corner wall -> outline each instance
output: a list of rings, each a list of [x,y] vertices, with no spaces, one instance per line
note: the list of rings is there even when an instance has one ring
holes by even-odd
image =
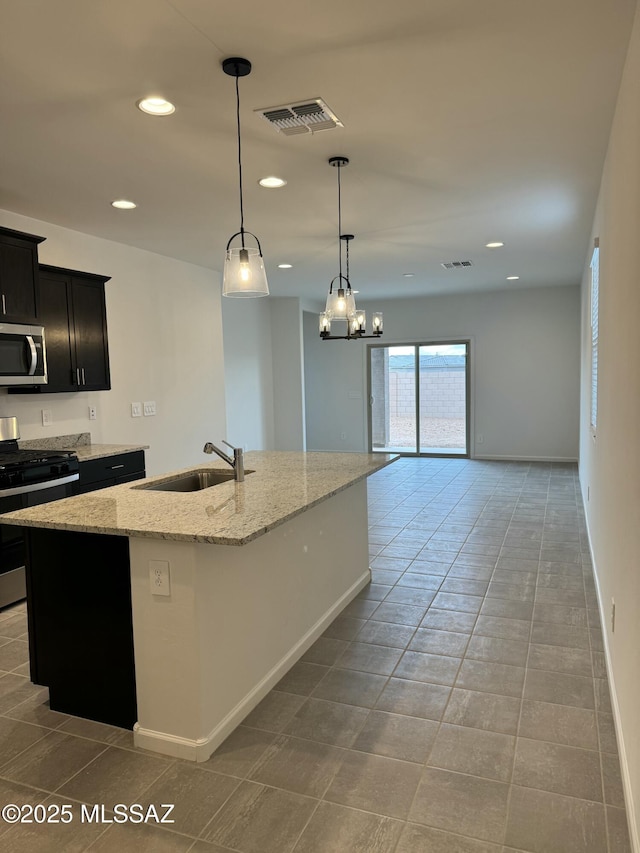
[[[225,434],[225,406],[219,273],[201,267],[1,210],[0,225],[46,237],[39,247],[39,260],[44,263],[112,276],[105,286],[112,390],[108,391],[26,396],[11,395],[0,387],[0,416],[17,415],[22,438],[34,439],[90,431],[94,442],[150,445],[146,455],[148,474],[157,474],[204,461],[202,450],[205,441]],[[130,418],[130,403],[156,401],[156,417]],[[54,421],[50,427],[42,427],[41,409],[51,409]],[[88,406],[97,407],[97,421],[88,420]]]
[[[589,250],[582,289],[582,399],[580,425],[580,477],[599,596],[614,714],[617,726],[632,844],[640,852],[640,586],[640,366],[637,343],[640,308],[640,14],[636,15],[609,143],[592,237],[600,240],[598,390],[597,432],[594,439],[590,426],[590,381],[591,375]],[[611,631],[610,613],[612,599],[616,606],[615,634]]]

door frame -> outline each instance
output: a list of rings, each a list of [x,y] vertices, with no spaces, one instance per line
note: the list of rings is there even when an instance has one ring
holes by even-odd
[[[374,449],[372,445],[372,429],[371,354],[373,349],[399,347],[415,347],[418,356],[415,360],[415,382],[416,392],[415,397],[416,415],[416,451],[407,450],[393,451],[401,456],[431,458],[473,458],[472,437],[474,433],[472,429],[473,409],[471,404],[472,396],[472,365],[473,339],[470,337],[460,338],[369,344],[367,348],[366,366],[367,410],[367,445],[369,453],[391,452],[388,450]],[[420,451],[420,421],[419,417],[420,403],[419,373],[420,369],[419,358],[419,348],[425,346],[438,346],[441,345],[466,345],[465,394],[465,432],[466,448],[465,453],[446,453],[428,453]]]

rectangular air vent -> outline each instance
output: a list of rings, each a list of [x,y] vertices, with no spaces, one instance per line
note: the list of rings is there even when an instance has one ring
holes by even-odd
[[[443,263],[442,262],[441,266],[446,269],[457,269],[461,268],[470,267],[473,265],[473,262],[469,260],[463,261],[455,261]]]
[[[297,135],[317,132],[343,126],[342,123],[321,98],[302,101],[297,103],[259,109],[255,111],[269,122],[277,131],[286,135]]]

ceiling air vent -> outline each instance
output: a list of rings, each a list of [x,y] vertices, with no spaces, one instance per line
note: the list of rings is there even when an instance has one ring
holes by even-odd
[[[290,104],[260,109],[255,111],[266,119],[277,131],[287,135],[297,135],[317,132],[344,126],[322,99],[317,98]]]
[[[441,266],[446,269],[457,269],[461,268],[470,267],[473,265],[473,262],[469,260],[463,261],[455,261],[443,263],[442,262]]]

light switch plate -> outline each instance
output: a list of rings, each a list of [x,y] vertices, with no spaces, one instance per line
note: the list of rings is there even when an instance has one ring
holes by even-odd
[[[52,425],[53,421],[52,410],[48,409],[41,409],[42,425],[47,426]]]
[[[155,401],[144,401],[143,408],[144,416],[156,416],[156,405]]]
[[[131,418],[142,417],[142,402],[131,402]]]

